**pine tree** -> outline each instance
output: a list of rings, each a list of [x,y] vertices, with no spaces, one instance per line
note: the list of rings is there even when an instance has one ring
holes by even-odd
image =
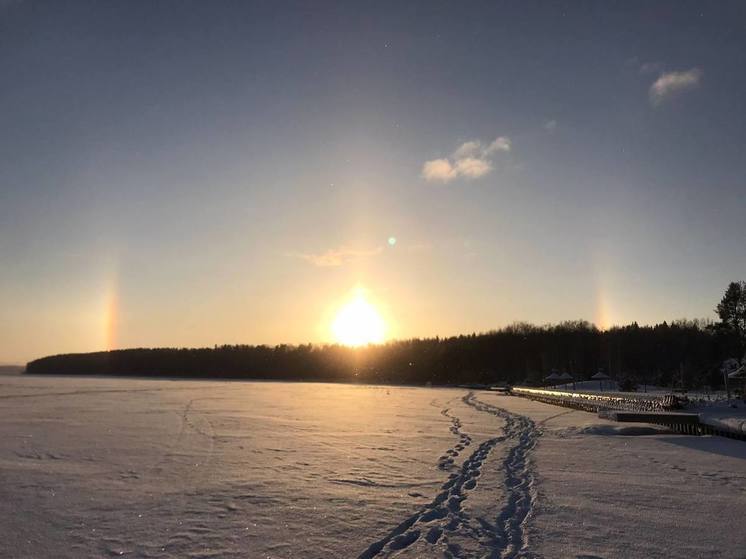
[[[721,321],[720,328],[732,336],[737,357],[741,361],[743,357],[746,346],[746,282],[741,281],[737,282],[731,282],[726,290],[721,302],[717,305],[716,309]]]

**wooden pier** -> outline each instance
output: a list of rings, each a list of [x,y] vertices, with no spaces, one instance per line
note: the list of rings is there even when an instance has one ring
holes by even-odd
[[[510,394],[549,404],[572,408],[597,414],[601,417],[620,422],[632,422],[647,423],[665,426],[677,433],[693,435],[714,435],[746,441],[746,432],[719,427],[702,422],[699,414],[681,411],[682,403],[676,395],[642,395],[638,394],[574,392],[548,389],[513,387]]]
[[[668,411],[677,409],[681,407],[681,402],[676,395],[627,394],[616,392],[603,393],[585,392],[577,392],[562,390],[512,387],[511,394],[556,405],[578,409],[590,412],[598,412],[604,410],[624,410],[641,412],[646,411]]]
[[[699,414],[694,413],[674,412],[640,412],[611,410],[603,414],[599,413],[599,415],[618,422],[626,422],[647,423],[665,426],[676,432],[693,435],[701,435],[699,428],[700,425]]]

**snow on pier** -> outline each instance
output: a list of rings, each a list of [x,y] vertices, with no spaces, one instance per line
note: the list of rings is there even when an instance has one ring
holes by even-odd
[[[601,417],[620,422],[648,423],[667,426],[672,430],[680,433],[692,435],[714,435],[746,440],[746,403],[739,402],[719,401],[712,405],[699,406],[690,402],[687,398],[672,394],[608,392],[575,392],[563,390],[514,387],[511,392],[514,395],[550,404],[596,413]]]
[[[615,392],[580,392],[551,389],[541,389],[521,387],[514,387],[511,392],[516,395],[552,404],[593,412],[598,412],[599,410],[612,409],[639,411],[662,411],[676,409],[681,406],[681,401],[676,395],[668,394],[658,395]]]

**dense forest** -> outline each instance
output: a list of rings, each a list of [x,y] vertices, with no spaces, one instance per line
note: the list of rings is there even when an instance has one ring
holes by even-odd
[[[193,349],[160,348],[119,350],[93,353],[58,355],[32,361],[27,366],[27,374],[119,375],[326,381],[406,384],[519,383],[540,384],[545,376],[552,371],[571,373],[576,379],[585,379],[601,370],[624,384],[652,384],[685,388],[722,385],[721,363],[730,357],[741,361],[746,345],[746,282],[735,282],[730,285],[717,309],[720,321],[683,320],[642,327],[635,323],[602,331],[586,321],[573,321],[543,326],[519,323],[491,332],[445,338],[413,339],[355,348],[336,345],[285,345],[271,346],[230,345]]]

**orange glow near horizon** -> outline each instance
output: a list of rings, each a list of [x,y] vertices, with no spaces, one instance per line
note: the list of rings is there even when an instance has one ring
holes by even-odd
[[[119,315],[119,295],[118,282],[116,278],[110,278],[103,305],[102,322],[105,350],[109,351],[117,348],[118,342],[117,335]]]
[[[331,328],[334,340],[342,345],[357,346],[383,342],[385,338],[386,326],[384,320],[372,304],[368,302],[362,289],[357,289],[354,298],[344,305],[337,313],[332,323]]]

